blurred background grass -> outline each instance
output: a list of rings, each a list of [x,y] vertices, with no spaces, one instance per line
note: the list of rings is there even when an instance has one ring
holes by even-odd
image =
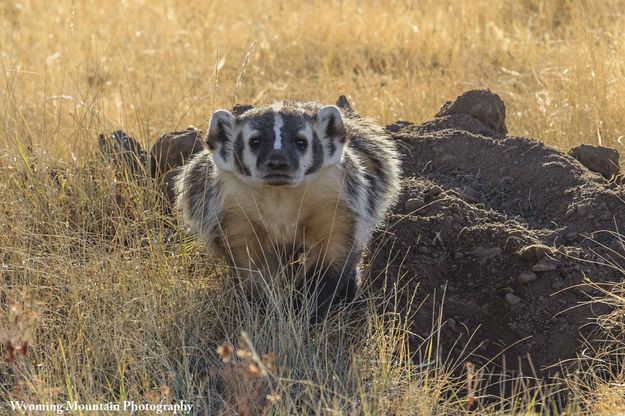
[[[230,107],[244,56],[252,43],[257,43],[239,90],[238,102],[257,104],[287,97],[332,102],[341,94],[346,94],[358,111],[388,123],[400,119],[421,122],[432,116],[443,103],[469,88],[488,87],[500,95],[507,105],[509,130],[512,134],[527,135],[566,149],[579,143],[598,143],[623,149],[625,90],[624,76],[625,2],[613,0],[599,1],[546,0],[441,2],[431,1],[252,2],[122,1],[106,2],[61,0],[55,1],[2,1],[1,12],[0,63],[2,67],[0,110],[3,117],[2,144],[18,141],[42,145],[56,158],[84,152],[99,129],[122,126],[147,143],[160,134],[190,124],[204,128],[214,107]],[[215,95],[215,68],[219,68],[219,82]]]

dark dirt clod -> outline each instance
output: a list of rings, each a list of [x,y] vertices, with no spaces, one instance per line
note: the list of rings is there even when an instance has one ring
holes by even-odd
[[[132,175],[140,175],[144,173],[148,157],[147,153],[142,147],[138,141],[131,137],[121,130],[117,130],[107,136],[100,133],[98,145],[101,156],[107,161],[113,164],[118,170],[127,171]]]
[[[177,172],[176,168],[183,165],[187,161],[196,153],[203,149],[202,131],[190,126],[187,130],[174,132],[166,134],[159,138],[154,144],[150,152],[151,160],[151,171],[152,177],[158,181],[169,203],[173,203],[175,196],[173,188],[173,180]]]
[[[453,358],[484,362],[495,357],[494,363],[501,363],[504,356],[508,368],[521,368],[528,374],[533,372],[528,355],[539,375],[557,371],[546,367],[574,356],[581,344],[580,335],[588,336],[591,326],[584,326],[602,309],[579,304],[586,299],[586,288],[563,289],[580,284],[585,275],[597,281],[621,281],[624,275],[608,267],[598,265],[611,249],[622,254],[625,249],[615,234],[601,230],[625,230],[625,188],[588,170],[572,157],[531,138],[506,136],[504,105],[497,96],[487,91],[470,91],[444,106],[434,119],[421,125],[400,121],[387,127],[397,141],[403,157],[403,190],[400,201],[388,219],[388,228],[377,235],[370,249],[371,276],[374,286],[391,283],[412,291],[399,307],[419,309],[412,321],[415,345],[420,345],[430,336],[437,311],[442,310],[444,323],[453,320],[456,331],[444,324],[440,338],[444,353]]]
[[[495,132],[503,135],[507,134],[507,128],[505,122],[506,115],[505,110],[505,105],[499,96],[488,90],[477,89],[468,91],[459,96],[453,101],[447,102],[435,116],[437,119],[454,115],[465,114],[471,116],[480,121],[490,129]]]
[[[139,142],[119,129],[108,136],[101,134],[99,138],[99,145],[100,153],[105,160],[113,165],[122,172],[127,171],[132,174],[131,177],[138,180],[145,180],[149,176],[156,180],[166,199],[166,211],[170,207],[174,199],[173,180],[179,167],[187,161],[197,152],[203,148],[202,131],[190,126],[187,130],[168,133],[160,137],[153,145],[149,154],[142,148]]]
[[[583,144],[573,148],[568,153],[586,167],[592,171],[600,174],[607,179],[611,179],[620,173],[619,154],[616,149],[600,146]]]

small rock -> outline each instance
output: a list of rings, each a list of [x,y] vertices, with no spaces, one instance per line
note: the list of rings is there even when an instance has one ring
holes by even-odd
[[[433,146],[433,151],[436,153],[441,153],[445,151],[445,147],[440,145],[437,145]]]
[[[406,201],[405,206],[405,210],[410,213],[420,209],[425,206],[425,202],[420,198],[411,198]]]
[[[521,302],[521,298],[511,293],[507,293],[505,296],[505,301],[511,305],[515,305]]]
[[[464,257],[464,253],[460,252],[456,252],[454,255],[454,258],[458,260],[463,258]]]
[[[441,162],[446,163],[452,162],[457,158],[453,155],[447,154],[449,155],[446,155],[441,158]]]
[[[577,240],[578,236],[579,235],[575,232],[569,232],[571,233],[567,233],[565,237],[569,240],[572,241],[573,241]]]
[[[517,282],[523,284],[525,284],[533,281],[537,279],[537,274],[531,271],[527,271],[519,274],[517,278]]]
[[[532,266],[532,271],[537,272],[548,272],[556,270],[558,265],[556,261],[549,258],[545,258]]]

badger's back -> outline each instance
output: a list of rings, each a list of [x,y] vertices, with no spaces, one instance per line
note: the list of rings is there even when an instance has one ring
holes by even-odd
[[[389,133],[383,128],[367,118],[363,118],[352,113],[346,113],[345,122],[349,139],[345,153],[345,170],[347,174],[346,186],[348,192],[353,192],[360,186],[365,193],[363,210],[372,226],[378,225],[383,219],[388,209],[396,203],[400,188],[400,164],[395,144]],[[350,178],[350,173],[359,173],[362,177],[361,183],[356,186],[349,184],[355,182],[354,178]]]

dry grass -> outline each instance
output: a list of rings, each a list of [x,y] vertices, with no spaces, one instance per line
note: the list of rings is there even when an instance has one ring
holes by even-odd
[[[310,330],[301,317],[283,315],[284,306],[276,294],[264,314],[251,302],[219,286],[226,271],[203,253],[203,245],[183,238],[177,224],[155,212],[157,190],[124,180],[92,158],[98,132],[123,127],[147,145],[162,133],[191,124],[204,127],[214,107],[230,107],[234,101],[253,104],[286,97],[332,102],[345,93],[357,110],[386,123],[399,118],[420,122],[428,118],[447,100],[472,87],[488,87],[501,95],[507,105],[510,133],[535,137],[565,149],[580,143],[598,143],[623,149],[625,97],[625,3],[621,1],[560,1],[382,2],[183,2],[93,2],[24,0],[0,2],[0,260],[3,354],[10,358],[0,366],[0,396],[39,401],[119,402],[129,398],[145,403],[186,399],[203,415],[229,411],[275,414],[317,413],[338,414],[463,414],[470,401],[483,413],[532,411],[536,404],[552,405],[547,396],[528,387],[506,402],[487,403],[466,391],[466,379],[455,379],[443,363],[418,366],[407,359],[405,327],[391,312],[384,321],[368,306],[366,330],[351,330],[350,315],[340,314],[321,328]],[[571,411],[587,410],[609,415],[624,408],[622,384],[606,381],[605,371],[622,376],[622,343],[608,324],[611,337],[595,362],[610,363],[607,369],[590,365],[572,385]],[[241,353],[226,364],[215,350],[221,344]],[[45,171],[48,165],[68,170],[55,183]],[[619,310],[625,310],[622,293],[610,290]],[[243,75],[241,68],[254,41],[256,46]],[[424,363],[437,353],[424,346]]]

